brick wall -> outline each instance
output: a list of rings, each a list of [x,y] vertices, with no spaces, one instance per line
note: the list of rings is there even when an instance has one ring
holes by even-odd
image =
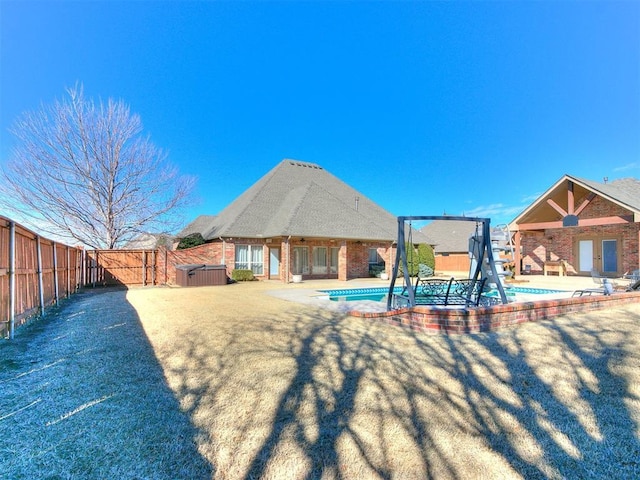
[[[592,311],[607,308],[611,308],[640,301],[640,292],[623,292],[608,296],[600,295],[521,303],[469,309],[446,309],[435,307],[419,306],[381,313],[349,312],[351,316],[365,318],[397,326],[428,333],[456,334],[486,332],[493,331],[527,322],[546,320],[570,313]]]
[[[169,251],[164,247],[159,247],[157,254],[157,265],[158,283],[163,284],[176,284],[176,265],[191,264],[204,264],[219,265],[224,264],[223,259],[223,255],[222,242],[210,243],[182,250]],[[230,273],[228,263],[227,261],[227,274]]]
[[[395,248],[388,243],[378,242],[350,242],[346,242],[347,279],[360,278],[364,278],[369,277],[369,249],[375,248],[380,256],[385,261],[385,269],[386,273],[391,274],[395,257]]]

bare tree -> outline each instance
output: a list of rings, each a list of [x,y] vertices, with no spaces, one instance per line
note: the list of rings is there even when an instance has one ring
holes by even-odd
[[[84,98],[82,85],[67,90],[68,97],[49,106],[43,105],[39,111],[25,113],[17,119],[11,131],[18,140],[11,159],[2,170],[2,190],[11,210],[27,215],[30,224],[55,235],[71,238],[93,248],[116,248],[144,230],[166,231],[171,228],[177,212],[187,204],[194,184],[194,178],[179,175],[178,171],[167,162],[166,155],[151,143],[148,137],[142,135],[142,124],[138,115],[130,113],[129,107],[121,101],[108,100],[105,104]]]

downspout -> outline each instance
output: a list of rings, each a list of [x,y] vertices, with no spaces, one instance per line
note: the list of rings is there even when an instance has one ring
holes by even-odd
[[[393,269],[392,265],[394,264],[394,254],[393,256],[394,251],[393,247],[395,243],[395,241],[390,244],[388,251],[389,251],[389,260],[388,265],[390,265],[392,270]],[[385,263],[385,273],[389,274],[388,268],[389,268]],[[389,275],[390,279],[391,275]],[[396,253],[397,255],[397,250]]]
[[[218,239],[222,241],[222,256],[221,260],[223,265],[225,266],[225,270],[226,274],[230,279],[231,277],[231,273],[226,264],[226,242],[223,237],[218,237]]]
[[[221,237],[218,237],[218,239],[222,241],[222,264],[226,266],[226,244],[225,240]]]
[[[286,269],[286,283],[289,283],[290,279],[291,270],[290,265],[291,265],[290,248],[290,243],[291,235],[289,235],[286,241],[287,248]]]

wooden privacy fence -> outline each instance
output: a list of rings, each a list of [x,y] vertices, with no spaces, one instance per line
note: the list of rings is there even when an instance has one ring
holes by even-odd
[[[16,327],[25,322],[27,318],[37,313],[44,314],[45,308],[58,302],[60,298],[67,297],[79,287],[81,272],[81,262],[82,250],[52,241],[40,236],[11,220],[0,216],[0,337],[7,336],[12,339]]]
[[[82,287],[124,285],[153,285],[159,283],[157,277],[157,250],[85,250],[81,248],[71,247],[40,236],[27,228],[7,218],[0,216],[0,338],[6,337],[13,338],[15,329],[26,322],[28,318],[34,315],[44,315],[47,308],[58,303],[60,299],[68,297]],[[164,284],[166,273],[161,280]]]
[[[27,228],[7,218],[0,216],[0,338],[7,337],[12,338],[17,327],[25,323],[29,317],[39,314],[44,315],[47,307],[57,304],[60,299],[67,297],[82,287],[148,285],[175,283],[177,264],[220,264],[220,254],[207,245],[177,252],[168,251],[164,247],[148,250],[86,250],[81,247],[71,247],[40,236]]]
[[[157,273],[157,250],[87,250],[84,256],[86,276],[83,285],[88,286],[143,285],[154,285],[158,283]]]

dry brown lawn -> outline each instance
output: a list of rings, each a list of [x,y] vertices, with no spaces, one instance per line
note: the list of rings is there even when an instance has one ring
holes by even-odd
[[[473,478],[640,478],[640,305],[572,316],[487,334],[452,336],[432,336],[275,298],[264,293],[271,288],[283,288],[263,282],[220,287],[131,289],[125,297],[134,308],[171,391],[197,431],[195,439],[200,456],[210,463],[214,479],[270,478],[276,479]]]
[[[0,479],[317,479],[537,479],[640,478],[640,305],[566,317],[487,334],[448,336],[432,336],[276,298],[265,292],[283,285],[257,282],[217,287],[83,291],[17,333],[16,339],[0,343]],[[287,291],[312,285],[288,285]]]

